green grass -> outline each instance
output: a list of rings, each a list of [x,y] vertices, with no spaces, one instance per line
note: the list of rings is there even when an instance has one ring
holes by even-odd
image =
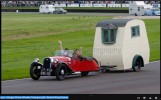
[[[5,80],[21,78],[25,78],[29,77],[29,71],[30,65],[34,58],[39,57],[41,62],[42,62],[43,58],[48,57],[46,56],[51,56],[54,51],[58,49],[58,45],[57,42],[58,40],[62,40],[64,49],[66,46],[70,49],[80,48],[78,47],[82,46],[83,48],[83,56],[92,56],[92,50],[94,38],[95,30],[95,26],[97,22],[104,19],[110,18],[112,17],[102,16],[97,17],[93,16],[88,17],[68,15],[38,14],[14,13],[2,13],[2,71],[1,76],[2,74],[2,80]],[[150,20],[151,19],[147,19],[145,20],[144,20],[146,24],[151,51],[151,55],[150,60],[152,61],[161,59],[160,58],[160,19],[156,19]],[[86,49],[91,49],[87,52]],[[72,19],[75,18],[75,20]]]
[[[144,20],[146,25],[148,36],[150,47],[150,61],[153,61],[161,59],[160,58],[160,19],[151,19],[147,20]]]
[[[97,10],[95,9],[104,10],[128,10],[128,7],[63,7],[63,8],[68,10],[69,9],[78,9],[91,10]],[[39,9],[39,7],[2,7],[2,9]]]

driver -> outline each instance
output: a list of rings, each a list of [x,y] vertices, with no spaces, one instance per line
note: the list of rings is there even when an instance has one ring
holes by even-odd
[[[65,48],[65,50],[63,50],[62,43],[60,40],[58,42],[61,55],[66,56],[72,57],[72,53],[71,55],[69,51],[68,48]]]

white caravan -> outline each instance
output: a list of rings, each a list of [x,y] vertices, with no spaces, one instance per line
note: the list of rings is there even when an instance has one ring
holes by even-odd
[[[93,57],[96,58],[100,66],[102,66],[103,70],[123,70],[132,69],[135,71],[140,71],[141,67],[144,67],[145,64],[149,63],[150,51],[149,44],[148,40],[147,33],[144,21],[137,19],[108,19],[110,20],[105,20],[98,23],[97,22],[96,28],[94,42],[93,53]]]
[[[40,13],[53,13],[55,11],[55,7],[52,5],[40,5],[39,10]]]
[[[129,13],[130,15],[141,16],[145,15],[145,12],[150,9],[152,9],[153,6],[150,4],[145,4],[144,1],[130,1],[129,4]]]

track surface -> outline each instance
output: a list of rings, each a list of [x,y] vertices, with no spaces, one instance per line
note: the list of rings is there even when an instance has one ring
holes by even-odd
[[[37,81],[35,81],[29,78],[25,79],[12,80],[6,81],[2,81],[2,94],[160,94],[160,61],[156,61],[148,64],[143,68],[141,72],[134,72],[130,71],[122,72],[109,72],[105,73],[95,72],[90,73],[87,77],[81,77],[79,74],[77,75],[70,76],[66,79],[62,81],[57,81],[55,77],[42,77]]]

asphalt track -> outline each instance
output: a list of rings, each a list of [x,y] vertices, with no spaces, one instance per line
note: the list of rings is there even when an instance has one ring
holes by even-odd
[[[25,79],[10,80],[6,81],[2,81],[2,89],[1,93],[4,94],[160,94],[160,61],[156,61],[148,64],[143,68],[142,68],[141,72],[133,72],[129,70],[130,71],[122,72],[109,72],[105,73],[97,72],[92,72],[86,77],[82,77],[78,74],[79,75],[68,76],[65,80],[61,81],[57,81],[55,77],[49,76],[51,77],[41,77],[39,80],[35,81],[29,78]]]

